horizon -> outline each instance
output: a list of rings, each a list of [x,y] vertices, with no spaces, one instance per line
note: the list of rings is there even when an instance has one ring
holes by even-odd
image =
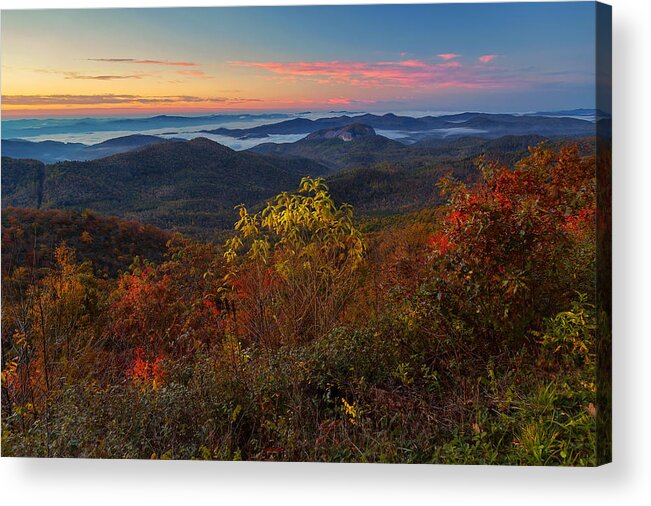
[[[575,107],[561,108],[545,110],[500,110],[492,111],[475,109],[471,110],[458,109],[452,110],[369,110],[359,110],[355,111],[343,110],[316,110],[310,111],[281,109],[275,110],[208,110],[195,113],[181,111],[177,112],[169,111],[155,111],[139,113],[119,112],[90,114],[82,115],[74,113],[48,116],[24,115],[7,115],[3,113],[2,122],[21,120],[45,121],[50,120],[80,120],[87,119],[100,120],[105,119],[109,120],[116,119],[144,119],[163,116],[172,117],[184,117],[189,118],[231,116],[238,115],[255,117],[269,115],[291,115],[298,116],[314,114],[326,116],[357,115],[370,114],[380,116],[390,114],[408,117],[442,116],[466,113],[524,115],[530,114],[553,113],[561,111],[598,110],[594,107],[577,106]]]
[[[172,114],[152,115],[125,115],[43,118],[2,119],[2,137],[6,142],[17,140],[36,142],[55,141],[61,143],[99,144],[112,139],[127,138],[141,134],[169,140],[189,140],[199,137],[204,137],[236,150],[248,149],[265,142],[279,143],[283,144],[297,142],[316,129],[305,127],[301,128],[250,136],[228,133],[238,130],[293,123],[297,119],[316,125],[316,121],[348,118],[349,124],[370,124],[377,135],[409,144],[426,134],[441,137],[465,135],[495,136],[495,130],[465,125],[466,118],[459,122],[454,116],[461,115],[492,115],[538,119],[545,116],[593,124],[601,118],[610,116],[605,112],[592,108],[577,108],[568,110],[496,113],[473,111],[355,111],[343,110],[290,112],[286,111],[260,112],[250,111],[195,115],[176,115]],[[390,122],[414,119],[447,119],[447,125],[429,126],[421,125],[424,130],[414,131],[413,127],[402,127],[395,123],[379,125],[374,122],[391,116]],[[539,125],[537,132],[550,132],[544,125]]]
[[[386,5],[277,7],[244,7],[2,11],[2,120],[128,116],[291,113],[306,111],[320,113],[347,108],[371,113],[390,111],[468,111],[520,113],[595,107],[595,2],[569,2],[561,3]]]

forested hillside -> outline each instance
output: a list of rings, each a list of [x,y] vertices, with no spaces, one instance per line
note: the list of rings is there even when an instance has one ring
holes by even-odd
[[[317,176],[326,173],[328,169],[311,160],[289,159],[237,152],[207,139],[198,138],[187,142],[167,142],[93,161],[79,162],[63,162],[46,166],[34,161],[3,159],[3,206],[40,207],[44,209],[91,209],[99,213],[137,219],[165,229],[176,230],[204,238],[212,238],[215,231],[227,228],[235,217],[234,206],[240,203],[252,205],[294,186],[306,175]]]
[[[126,272],[136,257],[145,260],[158,263],[162,260],[167,247],[167,242],[173,238],[172,233],[135,221],[127,221],[112,217],[105,217],[88,210],[82,211],[19,209],[10,207],[2,211],[2,275],[8,274],[18,268],[28,269],[36,274],[49,271],[55,263],[53,252],[59,244],[64,243],[75,250],[77,261],[91,261],[95,273],[99,276],[115,276],[120,272]]]
[[[259,145],[248,152],[238,152],[206,139],[169,142],[94,161],[60,163],[46,166],[37,161],[3,158],[3,206],[83,210],[88,208],[100,213],[138,220],[169,230],[179,231],[199,239],[224,238],[237,214],[233,208],[241,202],[256,209],[264,206],[266,200],[279,192],[295,186],[301,177],[325,175],[335,198],[353,204],[360,215],[381,216],[414,211],[443,203],[435,182],[448,173],[463,181],[472,182],[479,176],[475,161],[480,155],[489,160],[511,165],[527,153],[528,147],[544,142],[545,138],[537,136],[507,136],[496,139],[469,137],[443,140],[433,137],[408,146],[361,128],[349,141],[329,134],[346,129],[320,130],[318,135],[292,143]],[[594,139],[550,141],[549,145],[558,148],[571,142],[577,145],[581,156],[594,152]]]

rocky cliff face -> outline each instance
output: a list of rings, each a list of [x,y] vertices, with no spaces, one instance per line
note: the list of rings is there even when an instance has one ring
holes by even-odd
[[[357,138],[377,135],[376,134],[375,130],[371,127],[367,125],[356,123],[339,128],[330,128],[317,131],[307,136],[305,140],[326,139],[340,139],[344,141],[351,141]]]

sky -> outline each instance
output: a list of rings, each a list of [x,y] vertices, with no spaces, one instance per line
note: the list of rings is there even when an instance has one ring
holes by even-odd
[[[31,117],[133,115],[166,113],[187,114],[227,111],[451,111],[522,112],[595,106],[595,4],[591,2],[564,2],[560,3],[520,3],[291,7],[115,9],[1,11],[2,118]]]

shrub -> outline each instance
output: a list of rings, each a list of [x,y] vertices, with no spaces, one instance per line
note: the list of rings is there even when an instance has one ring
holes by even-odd
[[[578,293],[578,299],[573,301],[571,310],[560,312],[555,317],[545,319],[543,332],[537,332],[536,335],[540,336],[543,347],[552,350],[555,355],[560,356],[563,360],[576,363],[594,364],[595,358],[595,344],[594,337],[596,326],[595,306],[588,303],[586,294]]]
[[[441,187],[451,196],[438,232],[431,239],[432,281],[426,292],[443,321],[463,320],[486,343],[500,344],[507,341],[518,346],[526,342],[528,330],[541,324],[541,315],[551,314],[570,301],[575,289],[590,288],[576,285],[582,280],[577,274],[589,271],[593,255],[585,254],[580,257],[585,263],[569,265],[567,258],[576,259],[575,253],[586,244],[594,244],[595,175],[593,158],[580,158],[576,149],[563,148],[557,153],[541,145],[535,149],[512,170],[490,163],[480,162],[482,178],[473,188],[450,180],[441,181]]]

